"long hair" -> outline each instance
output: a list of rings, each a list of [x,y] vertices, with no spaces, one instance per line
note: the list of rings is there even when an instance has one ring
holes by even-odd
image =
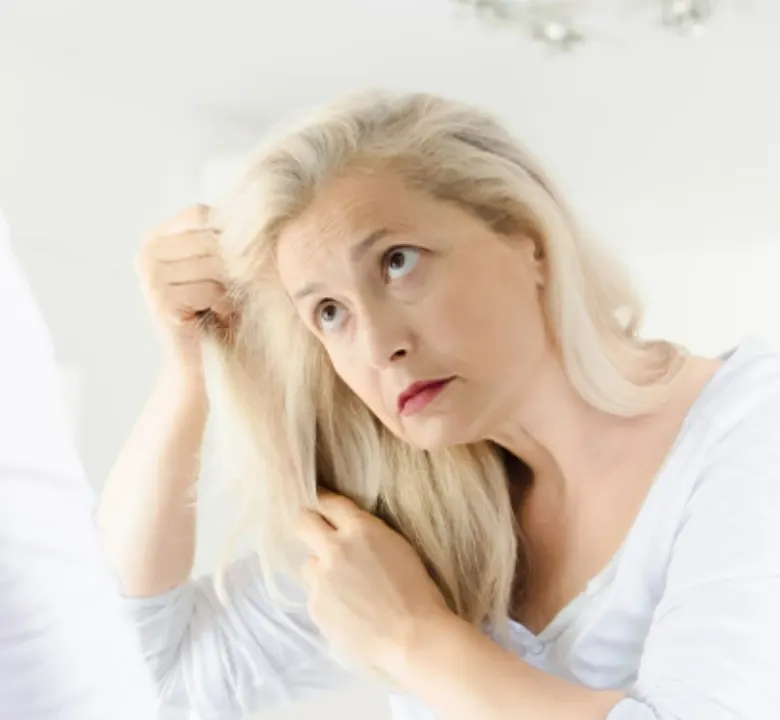
[[[524,546],[510,498],[506,466],[500,450],[487,441],[432,451],[420,450],[392,435],[335,373],[321,345],[303,325],[281,286],[275,267],[276,242],[283,228],[302,213],[325,183],[353,168],[392,168],[411,186],[434,197],[457,204],[501,233],[521,231],[535,240],[546,263],[543,306],[554,343],[570,383],[588,404],[626,418],[653,411],[667,400],[680,364],[680,351],[668,343],[643,341],[639,336],[640,308],[631,286],[619,267],[588,241],[540,167],[492,116],[467,105],[427,94],[397,94],[373,91],[351,96],[269,140],[257,151],[235,189],[213,209],[212,223],[218,229],[232,293],[241,316],[228,330],[214,326],[208,334],[207,365],[223,447],[220,461],[241,492],[242,528],[251,532],[267,582],[273,590],[277,573],[294,574],[299,557],[291,529],[301,507],[315,507],[318,486],[343,494],[386,521],[414,546],[453,611],[471,622],[505,628],[511,602],[526,573]]]

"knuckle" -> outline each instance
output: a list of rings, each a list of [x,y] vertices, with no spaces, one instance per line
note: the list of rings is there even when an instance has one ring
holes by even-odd
[[[150,252],[159,241],[160,231],[158,228],[154,228],[141,235],[140,252]]]
[[[211,212],[211,207],[202,203],[197,203],[191,207],[189,211],[189,215],[196,224],[200,225],[205,225],[209,220]]]
[[[134,267],[135,271],[139,276],[144,277],[148,276],[150,274],[152,263],[152,254],[147,246],[143,246],[136,254],[134,258]]]
[[[331,563],[337,563],[342,561],[348,556],[348,540],[341,535],[340,535],[330,541],[330,544],[328,554]]]
[[[370,534],[371,524],[358,517],[353,517],[346,529],[350,536],[360,538],[365,538]]]
[[[317,576],[317,569],[315,564],[311,558],[302,566],[301,574],[305,581],[312,583],[316,582]]]
[[[162,288],[164,284],[162,280],[160,269],[158,265],[151,259],[146,259],[140,264],[139,273],[144,284],[151,290],[158,290]]]

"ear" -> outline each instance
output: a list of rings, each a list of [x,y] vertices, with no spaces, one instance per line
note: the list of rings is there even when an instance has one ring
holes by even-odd
[[[546,266],[545,250],[541,241],[533,238],[523,238],[523,246],[524,258],[536,285],[540,288],[545,286]]]

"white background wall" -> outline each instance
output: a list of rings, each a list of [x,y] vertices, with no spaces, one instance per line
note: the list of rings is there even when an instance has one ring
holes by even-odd
[[[230,157],[252,144],[282,112],[373,82],[441,90],[493,106],[548,163],[589,225],[633,267],[648,304],[648,331],[690,344],[697,351],[716,354],[748,334],[758,334],[780,349],[780,176],[780,102],[775,91],[780,54],[770,22],[741,17],[738,32],[721,25],[698,47],[646,36],[634,47],[553,60],[509,36],[488,35],[480,28],[442,25],[440,3],[404,2],[362,4],[339,0],[363,30],[355,36],[333,36],[349,25],[317,3],[307,10],[323,14],[300,39],[303,0],[279,4],[276,14],[252,3],[228,2],[212,18],[193,11],[192,21],[203,23],[199,33],[181,33],[188,16],[172,14],[174,3],[138,2],[122,7],[139,12],[131,34],[112,36],[107,23],[93,33],[87,13],[104,13],[107,5],[97,3],[13,2],[0,5],[0,201],[15,231],[15,244],[52,327],[61,358],[80,393],[79,430],[85,465],[99,487],[152,382],[158,354],[133,273],[132,260],[142,232],[181,207],[213,193],[230,174]],[[285,711],[280,718],[383,718],[384,703],[370,688],[352,688],[313,710],[312,704]],[[209,492],[202,507],[199,571],[212,567],[229,507]],[[68,40],[97,54],[74,59],[65,52]],[[15,6],[29,23],[14,25],[4,9]],[[47,4],[58,12],[31,12]],[[757,7],[778,8],[756,0]]]
[[[679,340],[699,352],[714,355],[748,337],[759,339],[780,350],[780,284],[777,279],[780,268],[780,227],[774,239],[744,242],[735,246],[689,249],[682,246],[679,250],[654,253],[632,253],[629,259],[639,286],[642,290],[647,306],[646,328],[648,333]]]
[[[55,334],[62,362],[78,375],[83,404],[79,413],[85,461],[96,483],[101,483],[133,416],[137,413],[157,365],[156,347],[138,290],[132,263],[143,232],[198,197],[199,168],[208,156],[246,143],[229,123],[179,110],[171,103],[139,102],[136,97],[94,86],[72,73],[20,63],[0,63],[0,201],[13,229],[15,247],[34,285]]]

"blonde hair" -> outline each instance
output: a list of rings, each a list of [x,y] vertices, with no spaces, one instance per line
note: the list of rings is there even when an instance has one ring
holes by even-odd
[[[213,210],[235,299],[241,309],[240,321],[227,332],[214,327],[210,335],[209,374],[216,386],[218,426],[224,442],[221,460],[239,485],[244,526],[252,532],[267,582],[274,589],[276,573],[294,574],[298,555],[291,529],[301,507],[316,507],[316,489],[323,486],[348,496],[402,533],[417,550],[453,611],[471,622],[505,628],[517,581],[522,586],[525,570],[523,547],[509,494],[506,469],[499,449],[487,442],[432,451],[416,449],[390,433],[336,375],[318,341],[305,329],[275,275],[275,245],[282,229],[303,212],[326,182],[354,168],[393,169],[415,188],[463,207],[502,233],[521,231],[535,239],[545,261],[544,305],[550,331],[571,384],[588,404],[626,418],[652,411],[667,401],[679,364],[680,352],[670,344],[639,339],[640,309],[632,288],[618,267],[588,242],[540,167],[493,117],[468,105],[425,94],[399,94],[371,91],[347,98],[266,143],[251,160],[247,171],[231,194]]]

